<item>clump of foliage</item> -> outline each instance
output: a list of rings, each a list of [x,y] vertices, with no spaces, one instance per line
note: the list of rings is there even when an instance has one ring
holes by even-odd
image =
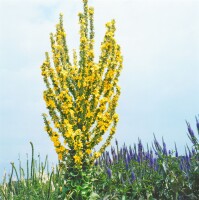
[[[102,155],[95,164],[98,169],[98,174],[101,169],[101,175],[95,176],[100,178],[94,183],[96,183],[97,193],[101,193],[107,190],[107,194],[111,197],[114,193],[114,198],[121,199],[122,197],[125,199],[188,199],[198,199],[199,197],[199,141],[197,136],[192,129],[189,123],[187,123],[188,131],[188,135],[193,145],[191,150],[188,146],[185,149],[185,155],[179,156],[176,145],[173,151],[167,149],[166,143],[162,139],[162,146],[154,136],[152,148],[147,147],[146,152],[144,149],[140,139],[137,145],[131,146],[128,149],[125,145],[119,149],[117,141],[116,142],[116,149],[112,147],[111,149],[111,153],[107,152]],[[199,134],[199,125],[197,117],[196,120],[196,126]],[[105,175],[104,171],[107,172]]]
[[[90,183],[93,191],[91,195],[79,198],[77,199],[88,199],[92,200],[96,199],[103,200],[115,199],[122,200],[137,200],[144,199],[157,200],[161,199],[166,200],[174,199],[179,200],[185,200],[189,199],[196,200],[199,198],[199,138],[194,132],[190,125],[187,122],[188,128],[188,135],[193,144],[192,148],[185,147],[185,155],[179,155],[176,145],[174,150],[168,150],[164,141],[160,144],[155,137],[151,148],[147,147],[145,151],[140,139],[137,144],[128,147],[127,149],[126,144],[119,148],[118,142],[116,140],[116,147],[111,146],[111,152],[106,151],[96,160],[91,172],[91,180],[86,179],[83,181]],[[52,200],[61,198],[62,199],[74,199],[73,196],[74,191],[68,192],[64,198],[59,190],[63,190],[64,186],[69,182],[78,190],[84,191],[86,189],[78,183],[73,183],[65,179],[62,172],[65,169],[60,167],[59,165],[49,171],[47,158],[44,163],[38,162],[34,159],[34,151],[31,161],[27,161],[27,166],[25,170],[21,167],[17,170],[13,162],[12,165],[12,171],[7,179],[5,175],[3,182],[0,186],[0,199],[4,200],[39,199],[45,199]],[[199,136],[199,123],[196,118],[196,124]],[[74,178],[76,178],[73,173]]]

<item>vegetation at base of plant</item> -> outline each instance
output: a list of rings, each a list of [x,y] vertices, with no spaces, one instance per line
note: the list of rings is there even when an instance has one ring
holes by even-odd
[[[119,200],[134,200],[147,199],[151,200],[168,199],[185,200],[190,199],[197,200],[199,196],[199,138],[194,132],[188,123],[188,135],[193,145],[192,149],[185,147],[185,155],[178,155],[178,151],[175,144],[175,150],[168,150],[164,141],[160,144],[155,137],[151,149],[148,145],[145,151],[140,138],[138,143],[128,147],[124,144],[120,149],[116,139],[116,146],[111,148],[110,152],[106,151],[96,160],[95,165],[90,168],[87,172],[76,171],[76,168],[69,170],[70,174],[67,175],[65,169],[58,165],[48,170],[49,166],[47,156],[44,162],[36,161],[34,157],[34,151],[32,143],[32,155],[31,160],[27,160],[26,169],[21,168],[17,169],[14,163],[11,163],[12,169],[10,175],[4,175],[3,183],[0,186],[0,199],[4,200],[39,199],[53,200],[57,199],[102,200],[118,199]],[[199,133],[199,124],[196,118],[196,125]]]

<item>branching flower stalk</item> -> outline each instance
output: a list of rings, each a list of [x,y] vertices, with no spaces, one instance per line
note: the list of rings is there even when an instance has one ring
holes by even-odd
[[[116,111],[120,94],[120,88],[118,84],[118,80],[123,64],[123,60],[120,48],[115,39],[115,21],[108,22],[106,25],[106,32],[101,47],[101,53],[98,62],[95,61],[94,46],[94,22],[93,24],[94,9],[88,6],[87,0],[83,0],[83,5],[84,9],[82,13],[79,13],[80,35],[79,57],[74,49],[72,62],[69,57],[69,52],[66,40],[66,33],[63,26],[63,16],[61,13],[59,22],[56,26],[56,34],[51,33],[50,36],[52,52],[52,63],[49,53],[46,53],[46,58],[41,67],[42,74],[46,87],[43,95],[49,114],[43,114],[45,128],[53,143],[60,162],[67,161],[71,167],[78,169],[84,169],[92,165],[97,158],[102,154],[110,142],[115,133],[118,120],[118,115]],[[103,137],[105,133],[110,133],[98,151],[94,151],[94,147],[103,141]]]

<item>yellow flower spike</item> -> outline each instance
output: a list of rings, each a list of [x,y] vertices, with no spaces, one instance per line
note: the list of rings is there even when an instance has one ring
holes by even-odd
[[[50,55],[46,52],[46,57],[41,67],[41,72],[46,88],[43,95],[46,107],[49,111],[49,116],[43,115],[46,130],[55,147],[59,160],[66,159],[73,159],[73,167],[77,166],[79,170],[88,158],[91,162],[99,157],[105,150],[105,148],[109,145],[112,138],[116,131],[116,127],[119,119],[116,110],[120,94],[120,88],[118,85],[118,80],[123,64],[123,59],[120,48],[115,39],[115,21],[113,20],[106,24],[106,32],[103,40],[101,44],[101,51],[99,61],[95,63],[94,40],[94,9],[88,6],[88,0],[83,0],[83,13],[79,13],[80,35],[80,41],[79,52],[73,51],[72,64],[70,61],[68,48],[66,38],[66,33],[63,26],[63,14],[60,14],[59,22],[56,26],[56,33],[50,35],[52,54],[50,60]],[[99,151],[94,153],[93,157],[89,157],[94,147],[100,143],[102,145]],[[107,139],[103,142],[103,137],[105,133],[109,133]],[[50,116],[52,123],[52,128],[47,118]],[[54,129],[58,131],[56,133]]]

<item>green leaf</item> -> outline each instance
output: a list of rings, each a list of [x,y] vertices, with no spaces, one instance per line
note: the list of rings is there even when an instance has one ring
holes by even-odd
[[[126,196],[123,195],[122,198],[122,200],[126,200]]]
[[[96,200],[101,197],[97,194],[98,193],[92,192],[89,198],[89,200]]]
[[[164,161],[162,164],[162,165],[165,172],[167,171],[167,168]]]
[[[109,200],[110,195],[108,195],[104,197],[103,200]]]

